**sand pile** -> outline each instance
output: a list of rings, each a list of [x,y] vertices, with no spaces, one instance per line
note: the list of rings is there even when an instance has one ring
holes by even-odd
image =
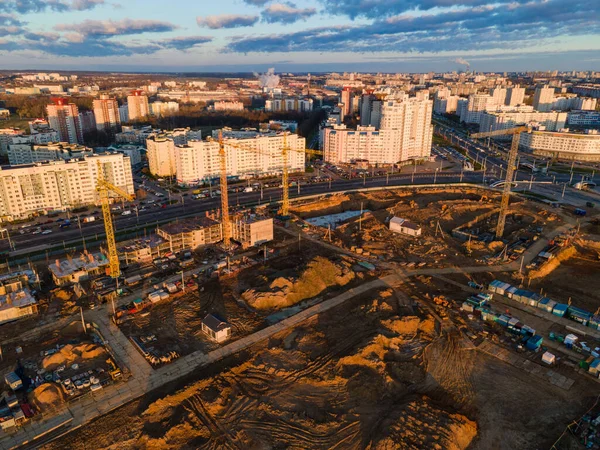
[[[354,279],[355,274],[351,269],[351,265],[346,262],[335,263],[323,257],[317,257],[308,264],[306,269],[298,279],[290,278],[278,278],[274,280],[263,290],[251,289],[242,293],[242,297],[251,307],[258,309],[277,309],[289,306],[318,295],[328,288],[334,286],[344,286]]]
[[[106,359],[106,353],[105,349],[95,344],[83,344],[73,345],[69,344],[64,347],[58,352],[52,355],[45,357],[42,362],[42,366],[45,370],[50,371],[54,370],[62,365],[69,366],[75,363],[82,364],[100,358]]]
[[[433,406],[427,397],[422,397],[421,399],[413,401],[395,411],[395,420],[388,418],[389,423],[384,428],[388,435],[377,442],[372,448],[378,450],[389,450],[401,448],[423,448],[441,450],[460,450],[468,447],[477,434],[477,424],[461,414],[453,414]]]
[[[42,411],[59,406],[64,402],[64,395],[60,387],[53,383],[46,383],[39,386],[29,394],[29,401],[38,411]]]

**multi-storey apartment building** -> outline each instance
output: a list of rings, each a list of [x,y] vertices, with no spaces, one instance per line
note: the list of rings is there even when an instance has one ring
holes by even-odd
[[[117,100],[106,95],[102,95],[93,101],[93,109],[95,117],[97,130],[113,134],[119,131],[121,122]]]
[[[83,129],[79,112],[78,106],[63,99],[57,99],[54,103],[47,105],[48,122],[51,128],[59,132],[60,141],[72,143],[83,143]]]
[[[14,143],[9,146],[8,156],[10,165],[29,164],[42,161],[63,160],[67,160],[75,158],[82,158],[85,156],[90,156],[94,153],[92,149],[78,144],[60,143],[40,144],[26,143]]]
[[[565,126],[567,119],[567,113],[555,111],[544,112],[532,111],[522,111],[518,112],[485,112],[482,116],[480,122],[480,130],[483,132],[493,131],[510,128],[522,124],[530,124],[535,123],[543,126],[550,131],[558,131]]]
[[[595,162],[600,161],[600,134],[596,130],[585,133],[574,133],[564,129],[562,132],[542,131],[535,130],[530,133],[522,133],[520,141],[520,145],[524,148],[533,152],[533,154],[541,156],[562,159]]]
[[[102,165],[103,172],[108,181],[133,195],[134,188],[130,162],[126,156],[118,153],[106,153],[65,161],[52,161],[13,166],[5,166],[0,168],[0,219],[5,220],[13,220],[28,217],[36,213],[45,213],[56,210],[64,210],[90,204],[98,204],[99,198],[96,189],[99,165]]]
[[[148,101],[148,97],[144,95],[141,90],[135,90],[127,97],[127,101],[128,121],[133,121],[142,119],[150,115],[150,111]]]
[[[24,130],[17,128],[4,128],[0,130],[0,154],[7,155],[9,146],[12,142],[14,138],[20,136],[24,135]]]
[[[282,151],[284,138],[282,133],[277,134],[261,135],[245,139],[225,139],[226,163],[228,176],[242,176],[246,177],[279,174],[283,169],[283,162]],[[175,170],[177,177],[177,182],[184,185],[192,185],[220,176],[219,155],[219,144],[215,141],[208,141],[190,140],[187,145],[178,145],[174,146],[175,160]],[[305,139],[294,134],[288,134],[286,138],[288,149],[288,167],[290,171],[303,171],[305,167]]]
[[[525,95],[525,88],[518,86],[514,86],[509,88],[508,87],[505,104],[508,106],[515,106],[523,104]]]
[[[380,128],[373,126],[360,126],[356,130],[348,129],[342,125],[323,128],[321,136],[325,160],[334,163],[342,163],[360,159],[367,160],[372,163],[390,164],[411,159],[421,159],[430,157],[433,129],[431,122],[433,104],[431,100],[403,97],[404,98],[381,101],[381,111],[379,123]]]
[[[146,140],[147,155],[149,163],[149,170],[153,175],[161,177],[169,177],[176,175],[176,165],[175,146],[180,145],[184,146],[191,140],[201,140],[201,132],[192,130],[188,128],[179,128],[168,132],[152,134]]]
[[[533,99],[533,106],[536,111],[544,112],[551,111],[554,101],[554,97],[555,91],[553,87],[544,86],[536,88]]]

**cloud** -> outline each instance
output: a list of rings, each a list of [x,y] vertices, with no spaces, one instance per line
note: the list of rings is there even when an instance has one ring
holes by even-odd
[[[138,20],[124,19],[119,21],[112,21],[86,20],[77,24],[58,24],[53,28],[58,31],[66,31],[75,32],[87,37],[105,37],[140,34],[147,32],[156,33],[173,31],[179,27],[167,22],[150,20]]]
[[[563,0],[530,0],[524,4],[516,2],[509,4],[495,3],[491,6],[479,6],[436,10],[422,15],[399,15],[383,18],[366,24],[316,28],[296,32],[261,36],[235,37],[226,50],[242,53],[255,52],[300,52],[309,51],[332,52],[433,52],[519,48],[546,44],[558,37],[598,34],[600,3],[596,0],[572,0],[569,9],[565,11]],[[365,5],[366,1],[358,0],[352,3]],[[376,5],[380,0],[371,0],[370,4]],[[440,3],[447,0],[431,0]],[[398,3],[391,1],[392,6]]]
[[[290,24],[300,20],[305,20],[316,14],[316,8],[297,8],[291,3],[274,3],[265,9],[262,13],[263,20],[268,23],[277,23]]]
[[[165,40],[157,41],[157,45],[158,44],[165,48],[175,49],[184,51],[189,49],[197,45],[207,43],[212,41],[212,37],[206,36],[195,36],[193,37],[177,37]]]
[[[245,3],[254,6],[263,6],[271,1],[272,0],[243,0]]]
[[[92,9],[97,6],[105,4],[105,0],[3,0],[0,4],[0,12],[13,12],[15,11],[21,14],[34,13],[39,13],[47,11],[61,12],[76,11],[83,11]]]
[[[217,15],[202,17],[197,17],[197,24],[201,27],[206,27],[212,29],[235,28],[252,26],[258,22],[259,16],[247,15],[223,14],[225,15]]]

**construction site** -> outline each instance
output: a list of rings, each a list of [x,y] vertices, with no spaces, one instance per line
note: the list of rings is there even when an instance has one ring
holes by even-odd
[[[62,367],[107,374],[116,381],[119,367],[124,382],[114,389],[109,384],[70,412],[75,431],[38,446],[45,449],[80,449],[93,442],[95,448],[324,448],[420,448],[451,449],[574,448],[564,437],[575,422],[586,448],[600,448],[588,412],[596,404],[600,370],[600,298],[594,294],[600,262],[600,229],[597,218],[510,193],[510,184],[502,190],[466,184],[370,189],[306,197],[291,204],[284,170],[282,200],[276,213],[268,207],[239,216],[231,213],[225,189],[220,213],[159,226],[151,239],[117,245],[109,224],[106,255],[88,255],[48,265],[48,272],[59,287],[53,297],[80,297],[96,291],[108,292],[99,308],[87,313],[99,337],[80,337],[53,343],[57,361],[26,359],[29,369],[57,370]],[[69,379],[91,389],[91,377],[84,382],[76,373]],[[74,303],[64,315],[71,322],[77,311]],[[80,308],[81,324],[87,317]]]

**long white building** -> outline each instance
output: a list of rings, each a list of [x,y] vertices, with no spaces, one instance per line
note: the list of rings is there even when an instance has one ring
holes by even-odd
[[[493,131],[510,128],[523,124],[530,124],[535,123],[544,126],[546,130],[553,131],[558,131],[565,126],[567,119],[567,113],[555,111],[544,112],[532,111],[521,111],[519,112],[486,112],[482,114],[480,121],[480,131],[483,132]]]
[[[252,177],[281,174],[283,167],[283,159],[282,155],[283,141],[283,133],[272,135],[258,135],[252,138],[244,139],[225,139],[226,164],[228,176]],[[187,145],[176,145],[174,148],[177,183],[184,185],[194,185],[220,175],[219,156],[219,144],[215,141],[190,140]],[[288,149],[288,167],[290,172],[305,171],[305,139],[295,134],[288,134],[286,138]]]
[[[536,155],[561,159],[584,161],[596,162],[600,161],[600,134],[596,130],[585,133],[575,133],[564,130],[560,132],[542,131],[535,130],[530,133],[521,133],[520,145],[524,148],[531,151]]]
[[[43,161],[62,160],[66,160],[76,158],[82,158],[85,156],[90,156],[94,153],[92,149],[78,144],[72,144],[64,143],[37,144],[27,143],[14,143],[9,145],[8,156],[10,165],[29,164]]]
[[[47,213],[52,211],[70,209],[100,202],[96,189],[98,174],[98,162],[102,165],[105,176],[111,183],[123,189],[133,196],[134,186],[129,158],[119,153],[106,153],[65,161],[53,161],[22,165],[0,167],[0,220],[5,221],[26,218],[37,213]]]
[[[348,163],[358,159],[365,159],[372,163],[385,164],[390,164],[411,159],[421,159],[430,157],[433,132],[431,121],[433,105],[431,100],[404,97],[400,99],[387,100],[381,101],[381,117],[378,121],[380,125],[379,131],[375,126],[360,126],[356,130],[348,129],[343,125],[323,128],[321,139],[325,160],[332,163]]]
[[[194,131],[187,128],[180,128],[168,132],[149,135],[146,141],[147,154],[149,165],[149,169],[152,174],[159,177],[169,177],[176,175],[175,156],[175,145],[185,145],[191,140],[201,140],[201,131]]]

